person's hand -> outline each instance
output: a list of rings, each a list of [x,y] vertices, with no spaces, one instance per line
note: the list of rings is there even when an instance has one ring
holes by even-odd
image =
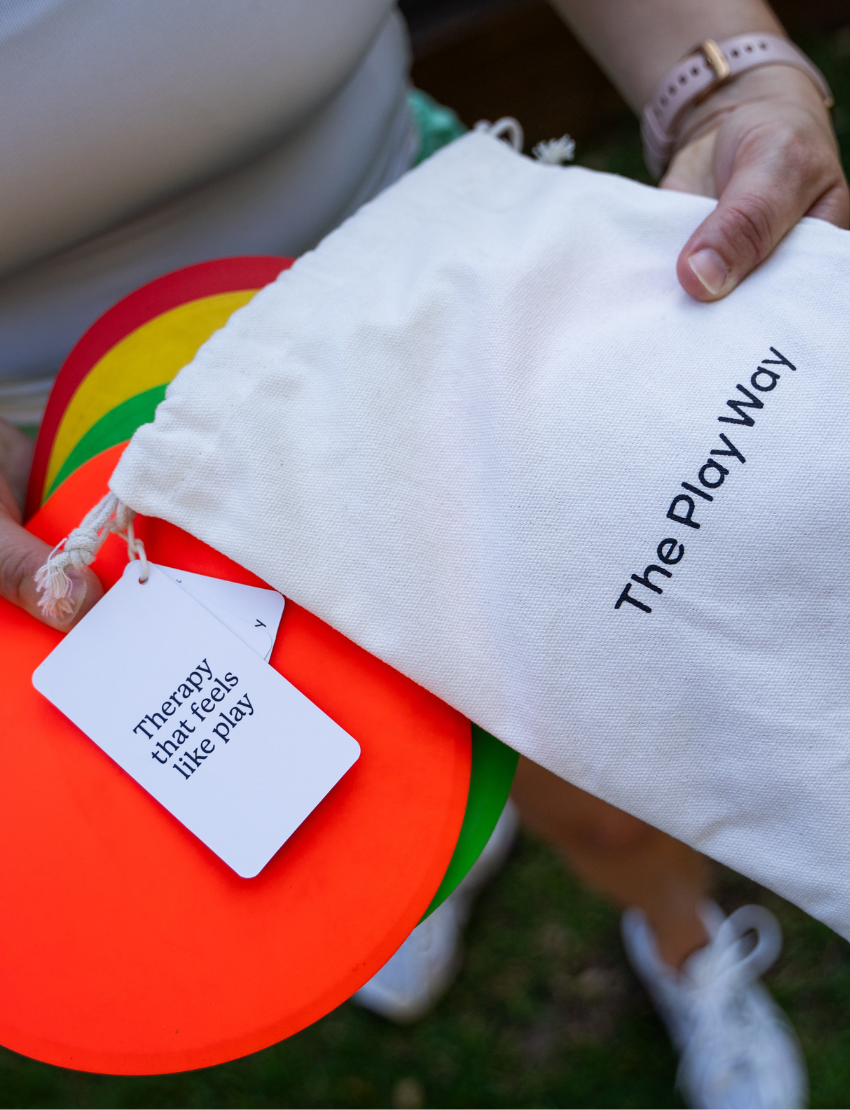
[[[717,300],[731,292],[773,249],[802,216],[812,216],[847,229],[850,216],[850,200],[829,115],[813,82],[801,71],[783,64],[751,70],[719,90],[690,112],[680,132],[679,145],[660,187],[717,197],[720,203],[689,239],[679,257],[676,270],[681,284],[690,295],[701,301]]]
[[[33,451],[32,440],[0,417],[0,596],[24,609],[32,615],[52,627],[66,632],[102,597],[102,588],[96,574],[88,569],[83,572],[69,571],[73,586],[62,619],[46,618],[38,606],[39,597],[34,580],[35,573],[44,563],[51,550],[48,545],[22,528],[22,511]]]

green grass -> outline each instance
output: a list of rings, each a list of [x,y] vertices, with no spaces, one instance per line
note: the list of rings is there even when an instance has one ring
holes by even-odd
[[[626,963],[619,947],[617,913],[570,878],[547,847],[524,835],[501,874],[479,900],[467,936],[468,957],[458,982],[430,1017],[402,1030],[348,1003],[297,1036],[245,1059],[202,1071],[162,1077],[122,1078],[75,1073],[29,1061],[10,1052],[0,1052],[0,1106],[60,1107],[361,1107],[421,1104],[438,1107],[660,1107],[681,1105],[674,1093],[675,1057],[660,1025]],[[813,1106],[846,1106],[850,1079],[850,946],[800,911],[729,871],[720,873],[719,898],[728,911],[747,901],[761,901],[778,914],[786,936],[785,953],[767,981],[794,1021],[810,1064]]]
[[[240,1061],[201,1071],[165,1077],[119,1078],[68,1072],[0,1050],[0,1107],[357,1107],[419,1105],[442,1107],[660,1107],[681,1105],[674,1094],[675,1058],[657,1019],[626,964],[618,942],[616,912],[569,877],[546,846],[522,836],[507,866],[480,899],[467,934],[468,958],[458,982],[432,1014],[411,1028],[398,1029],[348,1003],[291,1039]],[[729,871],[719,872],[718,898],[728,912],[747,901],[761,901],[778,915],[786,935],[785,952],[766,980],[797,1028],[809,1066],[812,1107],[843,1107],[850,1103],[850,947],[828,929],[775,896]],[[801,43],[826,73],[839,100],[834,116],[846,165],[850,165],[850,30],[831,38],[813,36]],[[646,180],[636,126],[623,124],[578,153],[583,163]]]

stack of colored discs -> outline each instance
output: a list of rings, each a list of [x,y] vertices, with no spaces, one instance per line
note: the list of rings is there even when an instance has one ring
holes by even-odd
[[[432,696],[289,601],[270,662],[360,742],[362,757],[255,880],[241,880],[32,688],[29,676],[60,637],[14,607],[0,602],[0,659],[10,706],[2,736],[0,895],[4,906],[4,944],[0,950],[0,1044],[51,1063],[95,1071],[150,1074],[206,1066],[257,1050],[297,1031],[338,1005],[380,968],[420,919],[451,892],[478,856],[504,806],[517,756]],[[155,281],[119,303],[90,329],[70,355],[55,385],[40,433],[30,490],[30,529],[50,543],[57,543],[105,493],[109,476],[134,428],[151,419],[168,383],[208,337],[290,262],[271,258],[241,258],[200,264]],[[259,586],[255,576],[167,522],[138,518],[137,529],[154,561]],[[94,566],[106,587],[116,580],[128,558],[122,541],[111,536]]]

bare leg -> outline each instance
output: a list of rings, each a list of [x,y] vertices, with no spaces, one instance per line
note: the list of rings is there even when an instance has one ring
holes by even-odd
[[[689,955],[707,942],[708,936],[696,910],[698,905],[709,893],[709,862],[689,847],[641,821],[571,785],[524,757],[520,757],[512,795],[527,826],[554,845],[580,879],[619,905],[640,907],[646,914],[657,939],[660,955],[671,967],[680,968]]]

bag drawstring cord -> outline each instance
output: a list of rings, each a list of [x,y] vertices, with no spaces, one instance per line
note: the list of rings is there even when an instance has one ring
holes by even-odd
[[[474,127],[474,131],[485,133],[496,139],[505,138],[509,144],[519,154],[522,150],[524,139],[523,129],[517,120],[512,117],[502,117],[494,123],[484,120],[479,121]]]
[[[35,582],[40,595],[39,606],[46,617],[60,620],[71,615],[69,598],[72,588],[72,582],[68,574],[68,570],[82,570],[91,565],[109,534],[116,533],[127,542],[129,560],[138,559],[141,564],[140,582],[145,582],[148,577],[148,565],[144,544],[134,535],[133,522],[136,513],[123,503],[114,493],[110,492],[85,516],[80,525],[54,547],[45,563],[36,573]]]
[[[538,142],[532,150],[534,158],[542,164],[559,165],[573,161],[575,156],[575,141],[566,133],[561,138]],[[494,123],[484,120],[479,121],[474,127],[474,131],[483,133],[497,139],[505,139],[517,153],[521,153],[524,142],[523,129],[517,120],[512,117],[502,117]]]

